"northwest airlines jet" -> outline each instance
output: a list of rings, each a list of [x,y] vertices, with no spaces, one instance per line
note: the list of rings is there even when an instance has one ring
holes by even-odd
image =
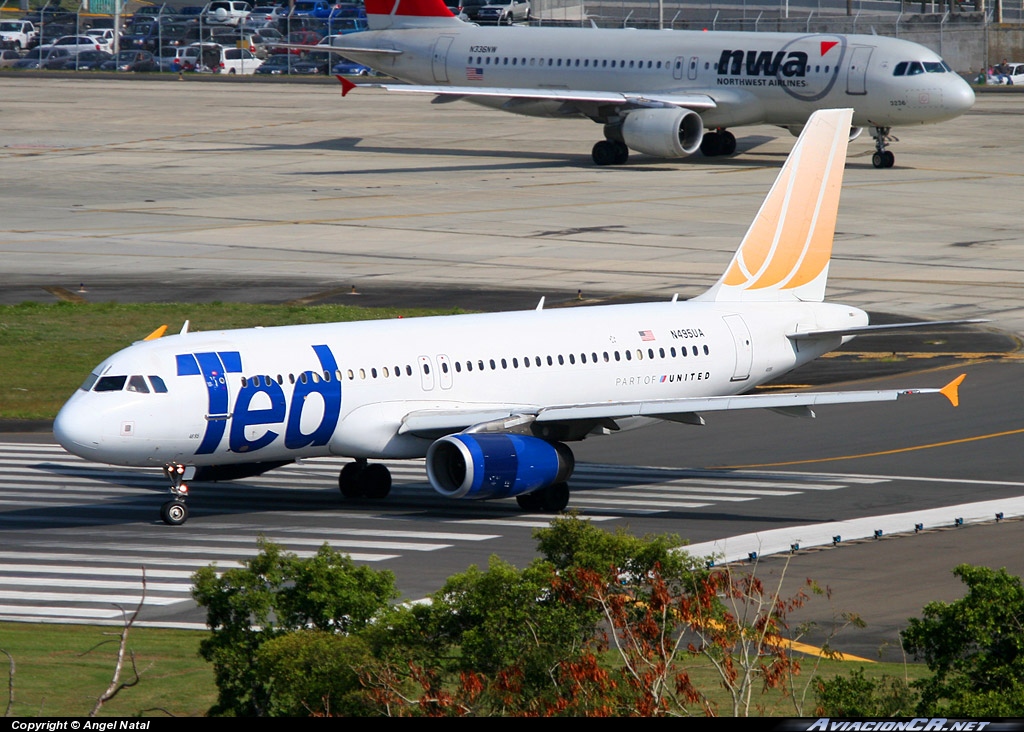
[[[867,127],[875,139],[874,167],[892,167],[895,157],[887,148],[892,127],[945,121],[959,116],[974,104],[974,94],[968,84],[931,50],[909,41],[872,35],[803,34],[521,27],[482,27],[455,19],[441,0],[365,0],[370,31],[338,37],[333,50],[408,83],[379,85],[389,90],[433,94],[438,102],[461,99],[523,115],[563,118],[587,118],[604,126],[604,139],[594,145],[592,155],[596,165],[625,164],[631,150],[663,158],[679,158],[700,151],[707,156],[734,154],[737,140],[728,128],[759,124],[779,125],[797,135],[813,111],[826,108],[853,107],[851,140]],[[339,76],[345,94],[356,86]]]
[[[826,110],[812,115],[727,269],[715,285],[694,300],[550,310],[481,314],[221,331],[161,337],[167,326],[102,362],[61,409],[53,429],[63,448],[89,460],[129,466],[162,466],[170,479],[173,498],[163,505],[162,518],[173,525],[186,521],[187,480],[221,480],[255,475],[301,458],[344,455],[355,459],[340,472],[339,485],[345,498],[385,498],[392,484],[388,468],[369,459],[426,457],[427,476],[435,491],[454,499],[516,498],[523,509],[557,511],[567,506],[574,457],[566,443],[659,419],[703,425],[702,412],[760,408],[813,417],[812,407],[837,403],[891,400],[912,395],[942,393],[956,406],[959,378],[939,389],[749,394],[755,387],[835,348],[856,334],[908,326],[870,326],[865,312],[850,306],[823,303],[852,110]]]

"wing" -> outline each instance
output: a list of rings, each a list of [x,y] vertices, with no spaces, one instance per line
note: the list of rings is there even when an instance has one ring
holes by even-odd
[[[795,416],[815,417],[812,407],[836,404],[890,401],[913,396],[938,394],[947,398],[955,408],[959,402],[958,389],[966,375],[962,374],[941,388],[913,388],[901,389],[759,394],[637,401],[541,406],[513,405],[494,405],[455,410],[420,410],[409,413],[403,419],[399,433],[433,438],[460,431],[481,432],[513,432],[526,430],[533,424],[548,424],[577,425],[582,429],[569,431],[582,436],[596,427],[618,429],[618,420],[640,417],[699,424],[704,424],[700,412],[768,409]]]
[[[609,91],[575,90],[556,88],[533,88],[399,84],[376,83],[359,85],[409,93],[429,94],[454,99],[481,97],[587,103],[611,104],[640,107],[675,106],[696,110],[715,109],[718,105],[710,95],[703,93],[636,93]]]

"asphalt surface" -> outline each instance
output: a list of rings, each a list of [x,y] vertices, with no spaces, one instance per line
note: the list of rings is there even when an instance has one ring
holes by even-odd
[[[543,294],[549,307],[692,296],[716,280],[793,142],[773,127],[739,130],[739,154],[731,159],[656,161],[638,155],[622,169],[596,169],[588,156],[599,129],[587,123],[523,119],[459,104],[440,105],[364,89],[342,101],[332,86],[17,78],[3,73],[0,88],[8,111],[3,148],[0,303],[76,296],[91,300],[186,302],[223,301],[438,305],[477,310],[532,308]],[[1022,491],[1019,335],[1024,332],[1018,163],[1024,150],[1019,121],[1024,96],[982,95],[974,111],[954,123],[900,131],[893,170],[874,170],[867,136],[851,144],[828,298],[862,307],[882,318],[992,318],[990,325],[924,335],[857,339],[841,353],[784,379],[793,386],[857,382],[938,387],[962,369],[968,374],[957,411],[940,400],[831,408],[811,422],[774,415],[716,415],[705,428],[663,425],[579,444],[581,512],[609,528],[676,533],[696,543],[766,530],[962,506],[984,500],[1013,502]],[[339,506],[330,467],[241,483],[197,486],[190,523],[175,530],[156,523],[162,479],[66,461],[37,433],[3,435],[10,463],[0,523],[9,570],[0,580],[12,596],[0,615],[28,619],[46,616],[28,608],[74,608],[98,614],[108,595],[83,585],[75,599],[36,599],[29,579],[58,587],[82,556],[122,579],[139,563],[176,565],[183,574],[209,560],[228,562],[251,551],[258,533],[279,537],[296,550],[327,538],[343,549],[352,535],[405,545],[359,549],[375,566],[394,570],[409,599],[436,589],[445,577],[495,553],[520,565],[534,556],[531,528],[542,523],[505,504],[453,505],[430,492],[420,474],[408,473],[387,506]],[[832,588],[833,603],[809,607],[805,616],[826,627],[838,608],[859,613],[869,625],[835,644],[859,655],[897,657],[896,630],[928,601],[958,596],[950,568],[964,561],[1024,571],[1018,547],[1024,522],[1006,521],[937,529],[798,551],[788,562],[789,579],[809,577]],[[153,607],[148,622],[202,622],[186,601]],[[414,543],[415,533],[451,536],[429,551]],[[762,558],[764,570],[780,573],[785,559]]]

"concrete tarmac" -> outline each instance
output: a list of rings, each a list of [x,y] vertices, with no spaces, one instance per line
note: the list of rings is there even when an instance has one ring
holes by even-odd
[[[505,115],[465,103],[432,105],[424,97],[365,89],[342,98],[334,84],[207,83],[6,74],[0,75],[4,112],[0,234],[1,302],[53,299],[43,286],[77,291],[83,283],[91,300],[181,299],[184,291],[199,289],[208,299],[282,301],[303,297],[327,299],[386,286],[398,292],[418,284],[444,288],[520,290],[531,304],[544,294],[696,295],[714,281],[725,266],[794,141],[785,131],[770,127],[737,128],[738,154],[732,158],[660,160],[637,154],[623,167],[597,168],[588,153],[602,131],[587,120],[556,121]],[[866,133],[851,144],[829,289],[831,300],[918,317],[992,317],[1002,329],[1024,333],[1019,185],[1024,144],[1019,125],[1024,95],[985,94],[970,113],[951,123],[896,130],[896,168],[878,171],[871,166],[872,141]]]
[[[794,141],[785,131],[769,127],[738,128],[738,154],[733,158],[662,161],[636,154],[625,167],[596,168],[588,153],[601,128],[586,121],[555,122],[506,115],[460,103],[432,105],[424,98],[363,89],[342,99],[334,85],[181,82],[0,75],[0,94],[5,101],[0,194],[0,303],[78,296],[88,300],[152,301],[351,302],[404,305],[421,302],[474,308],[533,307],[542,294],[552,302],[615,301],[697,294],[719,277]],[[896,130],[895,169],[874,170],[867,134],[850,144],[828,299],[915,318],[989,317],[998,332],[1024,335],[1020,182],[1024,140],[1019,124],[1024,95],[983,94],[972,112],[949,124]],[[1004,522],[998,528],[976,527],[949,533],[801,554],[791,566],[791,575],[808,576],[866,601],[856,608],[892,629],[929,599],[953,599],[958,591],[948,569],[958,561],[1012,565],[1020,526]],[[799,457],[815,458],[812,427],[804,442],[766,425],[767,440],[752,449],[757,426],[753,423],[712,461],[698,440],[687,440],[688,456],[668,441],[667,428],[581,447],[580,459],[658,465],[765,461],[797,445]],[[921,451],[871,468],[899,475],[950,475],[1012,481],[1020,475],[1019,451],[990,440],[983,457],[969,451],[945,453],[941,462]],[[1003,386],[999,429],[1014,429],[1019,365],[981,372],[987,388]],[[855,445],[900,440],[902,424],[884,417],[877,426],[864,418],[847,427]],[[882,496],[867,491],[852,503],[815,503],[823,518],[869,512]],[[938,490],[922,483],[914,500],[942,502]]]

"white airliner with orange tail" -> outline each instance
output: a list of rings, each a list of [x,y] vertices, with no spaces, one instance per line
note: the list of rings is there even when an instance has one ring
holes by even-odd
[[[867,127],[875,139],[874,167],[893,167],[894,155],[887,149],[891,128],[953,119],[972,107],[975,98],[970,86],[933,51],[909,41],[873,35],[811,34],[534,27],[482,27],[456,19],[441,0],[366,0],[369,30],[335,38],[332,50],[408,83],[375,85],[391,90],[436,95],[435,102],[464,100],[524,115],[560,118],[587,118],[604,126],[604,139],[593,145],[592,158],[599,165],[625,164],[631,150],[663,158],[680,158],[700,151],[706,156],[729,155],[736,151],[736,138],[728,128],[759,124],[779,125],[796,134],[816,109],[852,107],[851,140]],[[340,76],[344,94],[356,86]]]
[[[871,326],[866,313],[854,307],[823,303],[845,160],[852,110],[825,110],[812,115],[726,271],[716,284],[694,300],[549,310],[540,305],[531,311],[263,328],[162,336],[164,329],[101,362],[61,410],[53,427],[57,439],[66,450],[93,461],[135,466],[162,466],[170,479],[173,498],[164,504],[161,518],[174,525],[186,521],[186,480],[219,480],[255,475],[303,457],[344,456],[355,458],[339,474],[340,491],[350,499],[386,497],[392,482],[386,466],[368,460],[425,457],[429,482],[440,494],[455,499],[516,498],[523,509],[557,511],[566,507],[574,458],[566,443],[659,419],[703,425],[702,412],[763,408],[811,417],[813,407],[838,403],[878,401],[940,393],[957,406],[960,377],[941,388],[750,394],[751,389],[827,352],[860,333],[926,325]]]

